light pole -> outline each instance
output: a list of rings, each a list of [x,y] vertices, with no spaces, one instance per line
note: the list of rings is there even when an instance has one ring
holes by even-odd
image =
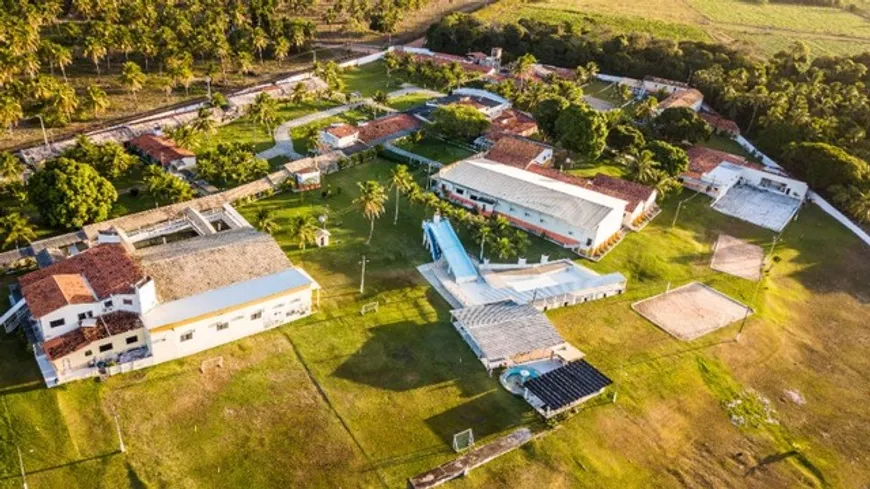
[[[207,97],[210,101],[212,99],[211,84],[211,77],[207,74],[204,78],[205,83],[206,81],[207,89]]]
[[[21,475],[23,483],[23,489],[28,489],[28,485],[26,481],[26,475],[21,452],[19,447],[16,444],[16,448],[18,455]]]
[[[369,260],[366,259],[365,255],[362,255],[362,260],[358,263],[362,266],[361,273],[360,294],[364,293],[365,278],[366,266]]]

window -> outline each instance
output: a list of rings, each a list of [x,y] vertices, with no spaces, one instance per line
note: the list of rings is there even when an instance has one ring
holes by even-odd
[[[541,220],[540,218],[540,222],[542,223],[546,223],[546,220],[542,218]]]
[[[88,357],[93,355],[93,354],[92,350],[86,350],[84,354],[85,357]]]
[[[262,318],[263,312],[264,311],[257,311],[251,315],[251,320],[257,320]]]
[[[185,333],[180,336],[180,341],[183,342],[191,340],[193,337],[193,331],[188,331],[190,332]]]
[[[63,319],[59,319],[51,321],[50,322],[49,324],[51,328],[54,328],[62,326],[65,324],[65,319],[61,318]]]
[[[113,307],[113,302],[112,300],[108,300],[103,303],[104,307],[108,309]]]
[[[122,301],[124,305],[133,305],[133,300],[131,299],[123,299],[123,301]]]
[[[229,328],[229,323],[226,322],[216,323],[216,330],[219,331],[225,330]]]
[[[83,313],[78,314],[78,318],[80,321],[85,319],[87,318],[91,318],[93,317],[93,313],[92,311],[88,311]]]
[[[237,316],[233,318],[232,321],[239,321],[244,319],[244,316]]]
[[[99,349],[100,352],[105,352],[110,351],[114,348],[113,347],[112,343],[108,343],[100,346]]]
[[[568,234],[569,235],[573,236],[574,235],[573,231],[569,231]]]
[[[126,344],[132,344],[137,342],[138,341],[138,337],[139,336],[135,335],[126,338]]]
[[[460,195],[464,195],[465,192],[464,189],[461,189],[457,188],[456,191],[457,194]]]
[[[273,309],[279,309],[284,307],[286,305],[283,303],[281,303],[274,306]]]
[[[590,237],[588,240],[587,238],[586,246],[591,246],[592,244],[592,240]]]

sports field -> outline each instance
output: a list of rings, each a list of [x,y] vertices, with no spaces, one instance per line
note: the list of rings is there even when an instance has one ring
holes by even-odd
[[[369,226],[353,203],[359,179],[388,180],[394,163],[378,160],[325,177],[333,196],[281,194],[240,209],[252,221],[259,207],[270,208],[282,228],[274,235],[293,261],[309,271],[324,287],[321,313],[301,321],[197,355],[98,383],[87,380],[51,390],[42,387],[31,354],[13,337],[0,339],[0,489],[21,488],[16,447],[21,449],[30,488],[213,488],[288,487],[404,488],[407,478],[451,458],[451,434],[470,427],[481,442],[523,425],[544,430],[527,406],[489,377],[448,321],[448,307],[413,268],[431,259],[420,243],[420,221],[428,213],[401,200],[398,224],[393,225],[393,200],[376,226],[371,246],[364,245]],[[866,325],[870,296],[870,252],[839,225],[811,206],[786,230],[774,251],[773,267],[762,280],[757,301],[751,301],[757,283],[709,269],[713,245],[721,232],[770,249],[772,233],[715,212],[703,196],[685,203],[673,228],[674,209],[683,195],[663,204],[664,212],[640,233],[630,233],[602,262],[587,265],[601,272],[620,271],[630,279],[626,294],[548,313],[560,333],[615,382],[617,403],[595,402],[542,438],[448,486],[459,489],[681,487],[848,487],[870,478],[870,414],[863,406],[869,388]],[[732,325],[687,344],[658,329],[632,310],[630,304],[692,281],[700,281],[754,308],[739,344],[733,341],[738,326]],[[299,250],[287,226],[295,215],[328,213],[333,245]],[[555,259],[567,255],[546,242],[535,241],[526,258],[535,262],[543,251]],[[365,295],[359,295],[359,262],[363,253],[369,260]],[[200,374],[202,359],[223,356],[226,367]],[[112,413],[117,412],[128,452],[119,453]],[[379,300],[380,312],[360,317],[360,304]],[[784,397],[784,390],[799,391],[807,403],[800,406]],[[466,240],[470,253],[478,249]]]
[[[833,54],[854,54],[870,50],[870,19],[838,8],[815,7],[734,0],[652,0],[641,2],[613,2],[605,0],[548,0],[528,3],[515,0],[505,0],[484,8],[478,14],[481,18],[500,21],[516,20],[524,17],[553,22],[568,22],[604,34],[644,32],[657,36],[679,40],[716,41],[726,43],[747,43],[752,50],[760,53],[771,54],[798,40],[806,42],[816,55]]]

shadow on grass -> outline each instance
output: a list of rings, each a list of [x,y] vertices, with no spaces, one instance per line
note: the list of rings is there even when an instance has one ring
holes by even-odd
[[[454,434],[472,428],[475,439],[480,439],[518,427],[534,420],[530,410],[523,410],[524,404],[506,391],[498,388],[475,398],[467,402],[425,420],[428,427],[448,446],[452,445]]]
[[[20,338],[3,333],[0,337],[0,396],[11,394],[17,394],[45,388],[42,376],[32,352]]]
[[[131,489],[148,489],[149,486],[141,479],[136,471],[131,464],[127,463],[126,466],[127,470],[127,474],[129,485]]]
[[[107,459],[116,455],[123,454],[119,449],[111,452],[81,459],[65,463],[39,469],[32,470],[28,469],[26,472],[27,476],[70,467],[89,462]],[[16,473],[0,476],[0,480],[7,480],[21,477],[20,473]],[[148,486],[140,486],[144,488]]]

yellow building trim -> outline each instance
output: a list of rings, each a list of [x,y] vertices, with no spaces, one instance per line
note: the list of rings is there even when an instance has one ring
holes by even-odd
[[[223,315],[231,312],[267,302],[282,296],[310,289],[310,285],[303,285],[289,289],[252,301],[237,305],[224,308],[180,321],[161,326],[149,330],[152,333],[167,331],[206,319]]]

